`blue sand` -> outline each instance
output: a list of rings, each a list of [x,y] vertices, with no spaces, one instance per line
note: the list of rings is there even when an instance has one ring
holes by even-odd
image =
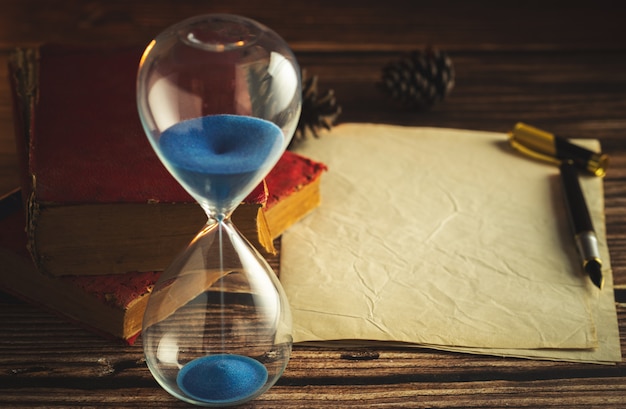
[[[159,140],[159,148],[163,161],[192,194],[211,200],[219,205],[228,200],[238,203],[264,177],[269,165],[273,165],[282,152],[283,136],[281,129],[271,122],[257,118],[234,115],[213,115],[187,120],[174,125],[164,131]]]
[[[181,369],[177,377],[177,383],[180,389],[190,397],[198,401],[217,404],[226,404],[238,402],[251,397],[264,386],[268,378],[267,369],[259,362],[246,356],[226,354],[221,354],[199,358],[190,362]]]

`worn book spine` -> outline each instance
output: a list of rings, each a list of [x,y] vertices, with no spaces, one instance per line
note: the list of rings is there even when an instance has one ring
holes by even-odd
[[[154,153],[141,127],[135,104],[135,77],[141,49],[90,49],[61,46],[44,46],[36,49],[18,50],[10,59],[16,121],[16,136],[23,169],[22,187],[26,206],[28,247],[39,269],[50,275],[110,274],[164,269],[207,221],[204,212],[167,172]],[[286,170],[289,166],[281,166],[236,209],[232,220],[253,245],[263,253],[274,254],[273,240],[287,227],[315,207],[320,200],[299,200],[299,196],[320,194],[316,183],[322,168],[305,158],[287,152],[279,163],[300,164],[301,176]],[[290,199],[291,205],[281,207],[278,200],[268,203],[270,197]],[[117,67],[112,76],[110,66]]]

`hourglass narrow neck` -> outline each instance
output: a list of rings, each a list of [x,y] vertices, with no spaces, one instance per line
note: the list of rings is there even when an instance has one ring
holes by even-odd
[[[223,210],[224,209],[217,209],[201,204],[201,208],[202,207],[207,217],[207,224],[213,224],[218,223],[229,222],[233,212],[234,212],[235,208]]]

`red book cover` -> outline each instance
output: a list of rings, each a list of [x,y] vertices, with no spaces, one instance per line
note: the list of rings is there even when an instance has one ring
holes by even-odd
[[[142,49],[84,49],[61,46],[42,46],[39,51],[37,100],[32,114],[32,132],[30,133],[28,171],[33,177],[35,200],[42,203],[103,203],[192,202],[191,198],[164,168],[151,147],[141,126],[136,106],[136,75]]]

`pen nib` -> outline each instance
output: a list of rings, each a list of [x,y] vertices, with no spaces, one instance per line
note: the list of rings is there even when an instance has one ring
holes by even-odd
[[[604,282],[604,280],[601,269],[601,264],[596,260],[590,260],[585,264],[584,268],[594,285],[600,289],[602,289]]]

